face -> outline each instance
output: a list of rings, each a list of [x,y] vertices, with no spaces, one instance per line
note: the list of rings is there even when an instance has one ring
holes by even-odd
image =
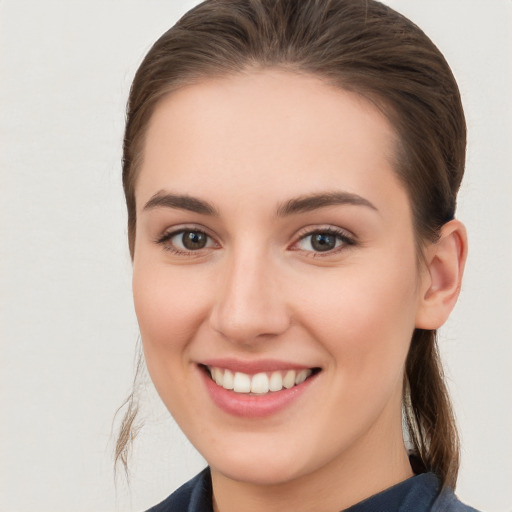
[[[393,170],[394,133],[385,118],[370,104],[354,94],[330,87],[314,77],[269,70],[202,82],[173,93],[160,103],[151,119],[136,187],[137,223],[133,273],[134,300],[149,372],[161,397],[173,416],[216,473],[256,484],[287,482],[331,468],[349,468],[397,446],[401,449],[401,396],[404,363],[419,310],[420,283],[409,199]]]

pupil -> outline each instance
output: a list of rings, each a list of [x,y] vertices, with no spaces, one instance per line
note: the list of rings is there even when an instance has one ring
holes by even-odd
[[[195,250],[204,248],[206,244],[207,239],[205,234],[200,232],[190,232],[190,231],[183,234],[182,240],[184,247],[190,250]]]
[[[336,241],[336,237],[332,235],[319,233],[320,234],[315,234],[312,238],[312,247],[317,251],[326,251],[331,250],[335,247]]]

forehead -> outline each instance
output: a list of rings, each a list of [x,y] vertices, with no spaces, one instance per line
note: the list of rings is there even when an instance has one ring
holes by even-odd
[[[248,199],[275,193],[277,199],[285,200],[287,196],[327,190],[333,186],[357,193],[363,189],[369,195],[386,195],[385,181],[401,188],[393,170],[395,134],[388,121],[375,106],[358,95],[334,87],[313,76],[276,70],[244,72],[233,76],[209,80],[183,88],[170,94],[159,103],[150,121],[143,150],[144,156],[136,189],[139,204],[163,188],[180,188],[180,192],[196,195],[200,192],[221,194],[222,190]]]

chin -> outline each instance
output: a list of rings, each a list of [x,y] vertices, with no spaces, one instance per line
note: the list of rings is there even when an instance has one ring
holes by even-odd
[[[305,464],[298,460],[296,449],[287,454],[269,449],[256,449],[249,452],[246,450],[237,450],[234,446],[231,451],[220,454],[214,454],[210,457],[206,459],[212,469],[233,480],[255,485],[277,485],[286,483],[302,476],[305,471]]]
[[[228,464],[224,464],[210,467],[232,480],[259,486],[267,486],[284,484],[300,476],[296,472],[296,468],[286,467],[272,462],[260,463],[255,464],[250,462],[245,461],[242,463],[237,463],[233,462]]]

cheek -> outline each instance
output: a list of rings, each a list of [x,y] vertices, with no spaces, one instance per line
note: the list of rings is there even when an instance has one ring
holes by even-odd
[[[305,317],[309,318],[308,327],[314,337],[320,340],[331,354],[337,366],[345,370],[338,375],[345,376],[349,375],[358,381],[364,374],[374,381],[380,374],[384,379],[391,370],[396,374],[400,370],[407,353],[411,337],[414,330],[417,279],[414,259],[409,263],[397,259],[395,265],[356,265],[342,269],[336,269],[329,278],[322,283],[311,281],[308,285],[308,294],[302,305]]]
[[[333,282],[332,294],[311,294],[310,303],[311,312],[309,330],[317,340],[321,341],[325,349],[329,352],[334,371],[328,372],[330,380],[329,388],[333,390],[336,406],[327,403],[324,412],[329,419],[328,425],[346,429],[349,435],[357,436],[368,425],[373,424],[384,410],[396,412],[401,400],[404,365],[414,327],[414,309],[411,305],[414,297],[414,279],[397,283],[395,277],[388,273],[388,279],[377,279],[370,271],[365,275],[355,274]],[[332,432],[332,427],[328,427],[328,432]],[[349,417],[352,423],[346,421]]]
[[[191,282],[186,269],[173,269],[169,267],[165,268],[153,262],[141,262],[134,265],[133,280],[134,303],[148,368],[152,377],[161,372],[166,372],[168,378],[168,370],[186,360],[188,345],[206,318],[208,290],[199,286],[196,280]]]
[[[140,331],[147,369],[157,391],[163,402],[176,420],[180,420],[180,414],[188,409],[187,397],[192,395],[189,376],[197,369],[190,364],[189,349],[192,340],[204,321],[205,315],[205,290],[190,282],[186,270],[163,267],[155,262],[142,262],[134,264],[133,281],[134,304]]]

